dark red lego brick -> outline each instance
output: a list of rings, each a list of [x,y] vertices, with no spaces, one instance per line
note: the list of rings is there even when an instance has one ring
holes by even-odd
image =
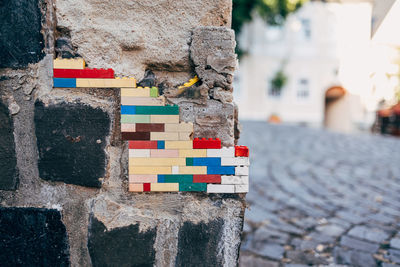
[[[221,182],[221,175],[193,175],[193,183],[215,183],[220,184]]]
[[[150,140],[150,132],[121,132],[122,140]]]
[[[157,141],[129,141],[129,149],[157,149]]]
[[[93,69],[88,68],[84,69],[53,69],[53,77],[56,78],[114,78],[114,70],[112,69]]]
[[[150,183],[144,183],[143,186],[143,190],[144,192],[148,192],[152,190],[150,190],[151,188]]]

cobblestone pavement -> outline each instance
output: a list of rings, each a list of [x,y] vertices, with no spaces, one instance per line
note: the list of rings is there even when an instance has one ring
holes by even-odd
[[[400,139],[368,135],[343,135],[320,130],[291,126],[270,125],[260,122],[244,122],[240,143],[249,145],[252,165],[250,171],[250,192],[246,195],[250,210],[246,210],[244,230],[240,258],[240,266],[279,266],[296,267],[308,265],[333,266],[400,266]]]

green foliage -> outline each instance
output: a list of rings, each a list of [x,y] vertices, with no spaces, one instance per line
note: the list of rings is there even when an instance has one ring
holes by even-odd
[[[270,82],[271,86],[272,89],[276,91],[280,91],[286,84],[288,80],[288,78],[285,74],[282,68],[279,70],[278,70],[274,77]]]

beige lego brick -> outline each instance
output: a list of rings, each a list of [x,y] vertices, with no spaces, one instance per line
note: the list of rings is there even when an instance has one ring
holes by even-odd
[[[179,190],[179,183],[151,183],[150,186],[150,191],[155,192],[178,192]]]
[[[129,174],[171,174],[171,167],[163,166],[129,166]]]
[[[76,81],[76,87],[79,88],[79,87],[84,88],[115,88],[132,87],[136,87],[136,80],[133,78],[127,78],[105,79],[83,78],[77,78]]]
[[[150,158],[150,149],[129,149],[129,158]]]
[[[207,174],[207,167],[205,166],[179,166],[179,174]]]
[[[135,124],[133,123],[122,123],[121,126],[121,132],[134,132],[136,131],[135,126]]]
[[[179,152],[179,157],[207,157],[207,149],[180,149]]]
[[[189,123],[183,122],[181,123],[166,123],[165,126],[165,132],[193,132],[193,123]]]
[[[179,133],[173,132],[151,132],[150,135],[150,140],[170,140],[168,141],[180,140],[179,137]]]
[[[129,186],[129,192],[143,192],[143,185],[141,182],[140,184],[134,183],[130,183]]]
[[[192,149],[193,147],[193,141],[165,141],[165,149]]]
[[[150,98],[150,88],[121,88],[121,103],[125,97],[130,98],[130,97],[141,98]]]
[[[129,166],[172,166],[174,165],[179,166],[185,166],[186,164],[186,159],[184,158],[129,158]],[[162,174],[164,173],[159,173]]]
[[[192,140],[192,132],[179,132],[179,140],[185,141]]]
[[[150,122],[153,123],[179,123],[179,115],[151,115]]]
[[[165,97],[162,96],[157,98],[151,97],[143,97],[127,96],[123,96],[121,90],[121,105],[126,105],[145,106],[165,106]],[[129,89],[132,90],[144,90],[142,89]]]
[[[53,61],[53,68],[56,69],[84,69],[85,67],[85,62],[82,58],[64,59],[60,59],[58,58]]]

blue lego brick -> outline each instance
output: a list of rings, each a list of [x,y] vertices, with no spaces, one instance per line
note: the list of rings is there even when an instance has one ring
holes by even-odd
[[[235,167],[233,166],[207,166],[207,174],[212,174],[229,175],[235,175]]]
[[[53,87],[64,88],[76,88],[76,78],[53,78]]]
[[[136,113],[136,106],[134,106],[122,105],[121,108],[121,114],[128,115],[135,115]]]
[[[165,149],[165,141],[157,141],[157,149]]]
[[[215,157],[194,157],[192,162],[192,166],[221,166],[221,158]]]

